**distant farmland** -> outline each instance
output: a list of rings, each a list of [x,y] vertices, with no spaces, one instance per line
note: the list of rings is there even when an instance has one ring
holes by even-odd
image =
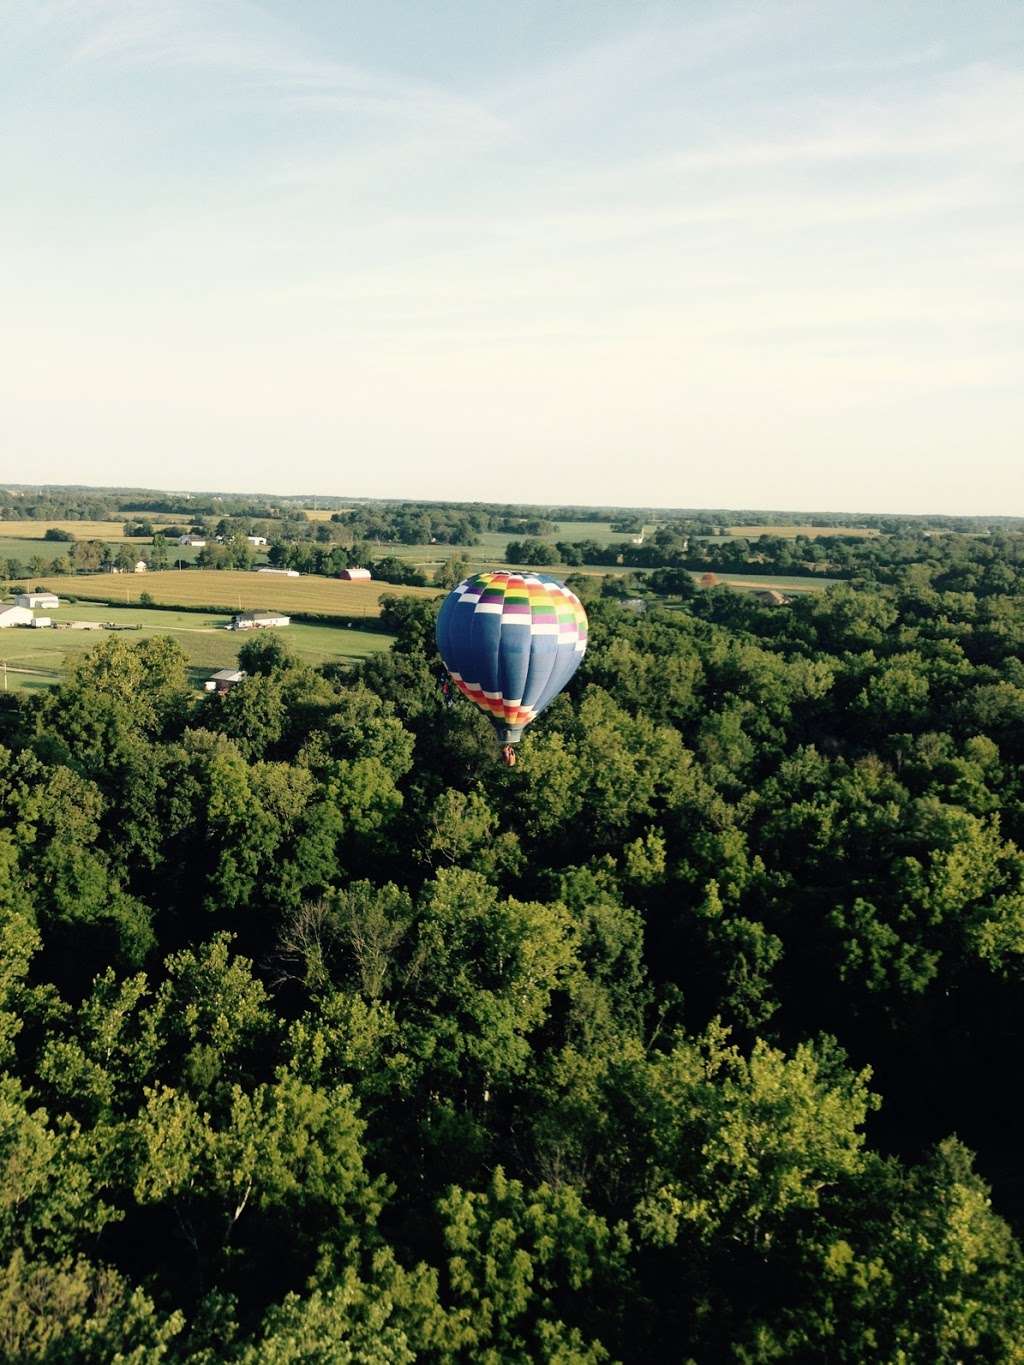
[[[379,599],[383,593],[429,598],[437,595],[438,589],[398,587],[381,583],[361,584],[310,575],[290,579],[283,575],[236,571],[200,570],[170,570],[139,575],[114,575],[106,574],[71,576],[43,575],[34,579],[55,593],[122,605],[138,603],[141,593],[147,592],[156,604],[171,606],[207,606],[227,611],[271,609],[287,612],[373,618],[379,615]]]
[[[769,535],[784,538],[794,538],[801,535],[809,538],[850,537],[872,538],[880,536],[880,532],[871,528],[837,527],[821,527],[805,525],[780,524],[776,525],[730,526],[726,528],[727,535],[748,538],[756,538],[761,535]]]
[[[715,581],[715,586],[722,586],[736,589],[761,590],[777,589],[789,593],[820,593],[844,580],[816,574],[812,576],[791,576],[775,574],[732,573],[713,570],[691,570],[692,577],[698,582],[710,572]]]
[[[179,643],[187,656],[191,680],[198,686],[215,669],[236,667],[239,647],[253,637],[249,634],[224,630],[230,616],[83,603],[75,603],[47,613],[56,621],[88,620],[114,624],[125,631],[122,639],[137,641],[167,634]],[[106,632],[13,628],[0,634],[0,660],[7,665],[7,685],[10,690],[32,691],[58,684],[67,665],[109,636]],[[342,625],[292,624],[280,633],[293,656],[308,664],[355,662],[390,647],[393,638],[385,632],[350,629]]]
[[[435,543],[410,545],[389,544],[373,547],[375,556],[390,555],[426,567],[437,566],[452,558],[465,559],[474,568],[506,564],[505,548],[510,542],[528,539],[537,539],[551,545],[558,541],[574,541],[590,539],[602,545],[627,544],[635,538],[633,534],[612,531],[610,522],[561,522],[558,530],[532,537],[522,532],[485,531],[478,534],[478,544],[468,546]]]
[[[24,561],[38,556],[48,563],[54,558],[69,552],[71,548],[71,542],[46,541],[36,537],[19,538],[3,535],[0,539],[0,558]],[[119,538],[113,542],[109,538],[101,542],[113,549],[114,553],[124,545],[130,545],[134,542]],[[146,542],[140,541],[140,549],[146,547]]]
[[[38,520],[18,520],[14,521],[0,521],[0,538],[9,538],[23,540],[43,540],[48,529],[57,529],[69,532],[78,540],[99,540],[124,539],[124,523],[115,521],[59,520],[48,521]],[[130,537],[128,543],[148,543],[148,537]]]

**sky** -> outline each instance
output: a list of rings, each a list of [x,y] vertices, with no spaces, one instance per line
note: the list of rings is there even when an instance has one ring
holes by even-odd
[[[1017,0],[791,0],[730,5],[671,0],[0,0],[0,480],[514,502],[1024,515],[1024,11]]]

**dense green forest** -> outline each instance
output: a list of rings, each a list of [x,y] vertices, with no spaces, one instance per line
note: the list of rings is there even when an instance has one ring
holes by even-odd
[[[385,615],[399,642],[356,670],[297,664],[279,636],[243,646],[245,681],[223,696],[195,696],[174,642],[108,640],[79,660],[53,692],[0,705],[0,1359],[16,1361],[461,1362],[995,1362],[1024,1360],[1024,1209],[1016,1081],[1024,1040],[1024,603],[1020,537],[913,537],[864,543],[852,583],[778,607],[718,588],[637,613],[596,578],[572,580],[591,612],[591,646],[569,689],[526,736],[516,768],[499,766],[489,725],[469,704],[446,708],[438,687],[432,603],[392,599]]]

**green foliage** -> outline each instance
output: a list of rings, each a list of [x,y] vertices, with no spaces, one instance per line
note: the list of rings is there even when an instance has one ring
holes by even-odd
[[[267,1313],[258,1340],[244,1349],[239,1358],[243,1365],[297,1365],[328,1359],[341,1365],[409,1365],[433,1354],[444,1318],[437,1300],[436,1276],[422,1266],[411,1274],[402,1270],[388,1253],[379,1253],[375,1258],[369,1283],[361,1279],[352,1267],[324,1286],[317,1286],[305,1296],[292,1294]]]
[[[112,1268],[93,1265],[83,1257],[63,1259],[54,1263],[28,1260],[19,1249],[0,1272],[0,1354],[5,1360],[23,1362],[37,1361],[52,1365],[76,1365],[93,1362],[97,1365],[153,1365],[168,1358],[168,1351],[184,1324],[180,1312],[162,1317],[142,1289],[134,1288]]]
[[[514,770],[495,764],[487,721],[438,693],[433,601],[384,599],[396,647],[353,670],[308,668],[268,632],[242,645],[245,680],[222,697],[195,695],[174,642],[103,639],[48,694],[4,703],[0,752],[0,1357],[14,1360],[159,1362],[654,1361],[1020,1362],[1024,1325],[1014,1070],[1021,1057],[1024,974],[1024,617],[1019,536],[921,536],[894,525],[872,540],[699,536],[730,524],[719,514],[661,524],[640,546],[579,542],[578,558],[618,555],[675,602],[624,612],[621,580],[575,579],[591,613],[591,644],[578,676],[525,737]],[[530,510],[398,506],[340,512],[323,535],[302,518],[283,520],[277,557],[367,558],[358,536],[463,545],[483,531],[554,537],[556,523]],[[692,591],[689,558],[719,569],[738,559],[843,573],[844,586],[767,608],[728,589]],[[218,506],[227,557],[258,512]]]
[[[476,1194],[455,1188],[440,1204],[448,1260],[446,1281],[452,1305],[444,1331],[447,1347],[488,1365],[539,1360],[584,1365],[609,1359],[605,1348],[559,1318],[560,1303],[567,1305],[574,1297],[625,1289],[629,1239],[623,1226],[610,1228],[603,1218],[586,1209],[575,1190],[541,1187],[528,1193],[521,1182],[508,1179],[499,1166],[486,1191]],[[600,1321],[599,1308],[592,1315]]]

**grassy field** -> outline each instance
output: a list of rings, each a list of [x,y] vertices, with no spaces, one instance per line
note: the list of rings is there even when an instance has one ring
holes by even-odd
[[[741,589],[761,590],[777,589],[788,594],[797,593],[819,593],[843,580],[816,575],[812,577],[768,575],[755,575],[712,571],[716,580],[716,584]],[[691,573],[697,582],[708,570],[695,570]]]
[[[838,536],[872,538],[881,535],[877,530],[869,528],[839,527],[819,527],[788,524],[784,525],[730,526],[726,528],[727,534],[740,537],[755,538],[761,535],[770,535],[783,538],[794,538],[799,535],[811,538],[829,538]]]
[[[45,541],[38,537],[18,537],[5,535],[0,538],[0,557],[26,560],[38,554],[48,560],[70,552],[72,542]],[[151,539],[147,537],[120,538],[114,539],[106,537],[100,541],[114,552],[124,546],[138,547],[141,558],[151,545]],[[192,547],[169,547],[168,549],[187,551]],[[91,537],[82,537],[81,539],[94,539]]]
[[[334,514],[351,511],[351,508],[330,508],[326,509],[306,508],[301,508],[310,522],[329,521]]]
[[[191,680],[199,687],[213,670],[236,666],[239,649],[252,635],[224,630],[230,615],[214,615],[77,603],[46,613],[55,621],[87,620],[109,622],[122,626],[140,625],[142,629],[126,631],[123,638],[134,641],[168,634],[182,645],[188,659]],[[7,687],[12,690],[35,690],[57,684],[67,663],[110,636],[105,632],[13,628],[0,631],[0,661],[7,662]],[[307,663],[353,662],[390,647],[393,638],[385,633],[336,626],[295,623],[280,632],[293,653]]]
[[[44,560],[55,560],[59,554],[67,554],[71,547],[71,541],[46,541],[37,535],[28,535],[18,536],[6,534],[0,536],[0,557],[4,560],[31,560],[35,554],[40,554]],[[132,545],[132,541],[106,539],[103,545],[111,545],[118,549],[124,545]],[[0,526],[10,527],[10,521],[3,521]],[[138,545],[146,545],[142,540]]]
[[[382,593],[428,597],[436,596],[437,589],[395,587],[385,584],[360,584],[311,575],[296,578],[239,571],[196,570],[168,571],[138,575],[41,576],[38,581],[51,591],[85,597],[121,605],[138,604],[140,594],[147,591],[155,602],[169,606],[181,605],[220,607],[228,611],[263,609],[355,617],[379,615],[379,599]]]
[[[457,546],[442,544],[390,545],[373,548],[376,556],[390,555],[429,570],[454,557],[466,559],[474,570],[478,568],[506,564],[505,548],[511,541],[525,539],[521,535],[509,532],[487,531],[480,534],[478,544],[471,546]],[[559,530],[536,538],[552,544],[556,541],[572,541],[592,539],[603,545],[629,543],[633,538],[632,534],[613,532],[609,522],[561,522]]]
[[[70,542],[41,541],[37,538],[17,539],[3,536],[0,540],[0,561],[10,559],[25,565],[34,557],[39,556],[49,563],[60,556],[69,554],[72,547]],[[152,543],[148,538],[134,537],[129,539],[105,540],[101,542],[114,554],[125,545],[137,548],[139,558],[149,558]],[[175,566],[179,558],[183,563],[192,564],[201,552],[197,547],[167,544],[168,563]],[[257,561],[265,562],[265,555],[259,550],[255,550]]]
[[[574,541],[592,539],[604,544],[619,543],[629,543],[637,533],[612,531],[610,522],[578,522],[564,521],[559,523],[559,532],[539,538],[546,540]],[[645,527],[645,536],[650,535],[654,527],[648,523]],[[505,540],[513,538],[505,534]]]

